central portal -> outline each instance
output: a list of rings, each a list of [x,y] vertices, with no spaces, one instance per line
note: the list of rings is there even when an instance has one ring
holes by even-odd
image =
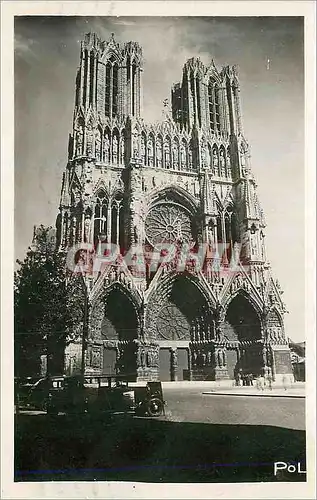
[[[212,312],[202,291],[197,285],[194,278],[189,275],[178,276],[169,283],[157,299],[160,304],[156,315],[151,318],[160,350],[159,361],[159,367],[160,379],[164,381],[188,380],[195,377],[195,372],[200,373],[203,369],[207,373],[211,364],[211,356],[209,356],[207,365],[207,356],[198,356],[214,338],[214,325]],[[163,301],[161,295],[165,295]]]

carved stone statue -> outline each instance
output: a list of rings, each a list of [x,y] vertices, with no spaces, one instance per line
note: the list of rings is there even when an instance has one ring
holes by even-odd
[[[172,150],[173,158],[173,167],[174,169],[178,169],[178,148],[176,144],[174,142],[173,147],[173,152]]]
[[[245,156],[242,152],[240,155],[240,163],[243,175],[247,175],[247,170],[249,169],[247,169]]]
[[[181,164],[183,168],[186,166],[186,150],[184,144],[182,144],[180,150],[181,160]]]
[[[113,163],[116,164],[118,163],[118,141],[116,135],[113,136],[112,145],[112,155]]]
[[[141,137],[141,145],[140,149],[141,153],[140,157],[145,164],[145,152],[146,154],[145,140],[143,134]]]
[[[211,351],[208,351],[207,354],[207,362],[208,366],[211,366],[212,362],[212,355]]]
[[[257,252],[256,253],[257,247],[256,242],[254,237],[251,237],[251,251],[253,256],[255,256]]]
[[[85,238],[86,242],[89,242],[90,236],[90,227],[91,221],[89,216],[85,218],[84,227],[85,234]]]
[[[121,137],[120,144],[120,160],[121,164],[124,164],[125,162],[125,150],[124,137]]]
[[[91,156],[93,151],[93,132],[91,128],[88,128],[87,133],[87,143],[86,152],[87,156]]]
[[[227,152],[226,159],[226,163],[228,173],[230,171],[231,161],[229,152]]]
[[[148,149],[148,162],[149,166],[153,166],[154,164],[154,153],[153,142],[151,138],[148,142],[147,151]]]
[[[192,360],[194,368],[197,364],[197,362],[198,356],[196,351],[193,351]]]
[[[189,168],[193,168],[193,163],[192,152],[190,148],[188,150],[188,162]]]
[[[100,141],[98,138],[95,145],[95,156],[97,161],[100,161],[101,158],[100,157],[101,148]]]
[[[156,146],[156,156],[157,166],[160,167],[162,166],[162,146],[160,141],[159,140]]]
[[[223,366],[223,357],[222,352],[220,349],[217,354],[217,357],[218,365],[221,369]]]
[[[98,350],[94,349],[95,350],[92,350],[91,360],[91,364],[92,368],[96,368],[96,369],[100,368],[101,354],[99,348]]]
[[[206,366],[206,363],[207,357],[205,353],[206,352],[202,352],[201,358],[202,364],[202,366]]]
[[[110,157],[110,143],[109,138],[107,133],[104,138],[103,147],[103,151],[104,161],[107,163],[109,163]]]
[[[212,245],[214,240],[214,230],[212,221],[210,221],[207,227],[207,243],[210,245]]]
[[[226,170],[225,159],[223,151],[221,151],[220,154],[220,165],[221,175],[224,176],[226,175]]]
[[[170,168],[170,148],[168,143],[165,143],[164,146],[164,160],[165,168]]]
[[[214,149],[212,153],[212,164],[214,168],[217,168],[218,166],[218,155],[216,150]]]
[[[82,155],[83,145],[83,131],[82,126],[78,132],[77,131],[76,140],[76,155],[78,156]]]

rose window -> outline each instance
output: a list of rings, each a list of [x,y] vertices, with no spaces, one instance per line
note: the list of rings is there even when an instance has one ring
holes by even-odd
[[[190,213],[183,207],[173,202],[165,202],[156,205],[152,208],[146,218],[145,224],[145,228],[148,241],[154,246],[161,243],[172,243],[178,241],[182,241],[188,243],[192,246],[195,242],[193,236],[193,230]]]
[[[158,315],[157,320],[156,327],[159,337],[166,340],[190,340],[190,325],[187,319],[183,313],[173,304],[168,304],[161,309]]]

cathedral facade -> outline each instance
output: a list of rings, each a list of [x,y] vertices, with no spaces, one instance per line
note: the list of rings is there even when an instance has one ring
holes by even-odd
[[[238,76],[235,67],[216,68],[213,62],[206,68],[199,58],[190,59],[184,65],[181,80],[171,89],[171,105],[160,122],[148,125],[142,118],[142,48],[135,42],[118,44],[112,35],[109,41],[103,41],[90,32],[81,44],[80,63],[77,74],[73,128],[69,140],[69,157],[63,179],[59,214],[57,220],[57,243],[60,251],[73,255],[72,249],[84,249],[90,257],[83,280],[87,305],[85,319],[78,324],[77,335],[72,331],[65,355],[65,371],[71,373],[78,369],[82,353],[85,372],[91,374],[125,374],[140,380],[232,380],[238,371],[255,375],[271,373],[275,379],[292,374],[289,348],[283,322],[285,310],[278,282],[273,278],[265,250],[265,219],[257,195],[257,188],[250,164],[249,146],[243,134]]]

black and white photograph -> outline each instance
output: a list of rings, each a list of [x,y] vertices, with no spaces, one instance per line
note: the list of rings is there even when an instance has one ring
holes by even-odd
[[[307,499],[311,447],[316,440],[306,425],[310,353],[315,353],[313,315],[307,312],[307,272],[315,276],[314,257],[308,263],[307,217],[314,238],[314,209],[307,215],[307,121],[306,93],[307,78],[307,23],[314,22],[314,2],[307,2],[302,14],[290,14],[286,7],[301,2],[244,2],[253,4],[285,4],[282,13],[255,15],[223,8],[222,15],[213,15],[212,2],[200,2],[197,11],[183,1],[152,15],[149,2],[112,2],[106,13],[96,5],[92,13],[78,13],[74,6],[64,14],[61,10],[14,15],[12,19],[12,95],[13,115],[12,170],[12,210],[3,224],[12,220],[11,281],[5,290],[12,298],[12,322],[4,332],[12,352],[2,365],[8,368],[2,382],[12,387],[12,401],[5,421],[12,422],[12,481],[16,487],[72,483],[81,499],[81,484],[151,485],[147,498],[163,498],[158,487],[168,484],[207,488],[198,498],[211,498],[219,485],[231,485],[231,498],[236,498],[240,485],[259,486],[288,487],[290,498],[302,489]],[[315,385],[309,385],[310,397],[314,398]],[[255,491],[252,498],[265,498]],[[243,2],[218,2],[230,5]]]

